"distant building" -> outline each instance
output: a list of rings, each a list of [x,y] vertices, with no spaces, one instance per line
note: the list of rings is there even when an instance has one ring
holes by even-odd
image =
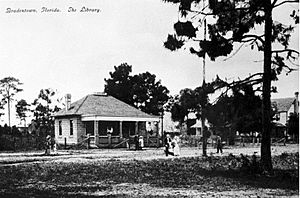
[[[178,133],[182,132],[180,130],[180,123],[177,121],[173,121],[171,117],[171,113],[169,112],[164,112],[163,121],[163,131],[167,133]]]
[[[147,114],[113,97],[102,93],[97,93],[88,95],[77,101],[71,104],[71,96],[67,94],[66,101],[66,108],[61,110],[54,115],[55,119],[55,137],[57,142],[61,144],[67,143],[68,144],[76,144],[84,140],[87,136],[91,136],[91,144],[92,144],[98,147],[111,147],[119,144],[123,141],[137,134],[140,135],[147,136],[146,122],[159,122],[159,117]]]
[[[297,91],[295,94],[295,97],[285,98],[272,99],[271,101],[273,109],[275,112],[273,124],[273,136],[277,137],[281,137],[286,136],[286,130],[287,124],[290,114],[295,113],[299,113],[299,101],[298,97],[299,93]]]
[[[202,124],[200,119],[197,119],[196,114],[194,113],[189,113],[188,115],[185,119],[183,123],[181,123],[178,121],[173,121],[171,117],[171,113],[169,112],[164,112],[163,121],[163,131],[166,133],[179,133],[189,135],[195,135],[201,137],[202,137]],[[208,128],[209,126],[209,124],[207,120],[206,119],[205,124]]]

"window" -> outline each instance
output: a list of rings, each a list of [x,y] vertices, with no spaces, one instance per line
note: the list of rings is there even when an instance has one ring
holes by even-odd
[[[62,121],[59,121],[59,136],[63,135],[62,134]]]
[[[70,120],[70,135],[73,135],[73,120]]]

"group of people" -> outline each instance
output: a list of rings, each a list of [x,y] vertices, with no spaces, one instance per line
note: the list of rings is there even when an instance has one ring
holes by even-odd
[[[164,140],[165,150],[165,152],[166,156],[170,155],[174,156],[178,156],[180,155],[179,138],[178,136],[174,136],[174,138],[171,138],[169,134],[167,134]]]
[[[166,156],[170,155],[175,156],[179,156],[180,154],[179,139],[180,141],[179,136],[175,136],[172,139],[168,133],[165,137],[164,142],[165,148],[165,152]],[[223,153],[222,146],[223,148],[221,137],[219,136],[217,136],[216,141],[217,153],[221,152],[220,153],[222,154]]]
[[[164,139],[165,153],[166,156],[170,155],[175,156],[179,156],[180,154],[180,149],[179,144],[180,140],[179,136],[174,136],[172,139],[169,134],[167,134]],[[46,138],[45,145],[45,153],[46,155],[50,155],[50,154],[51,149],[55,154],[56,150],[56,146],[55,141],[49,134]],[[134,138],[135,149],[137,150],[141,150],[144,146],[143,136],[135,135]],[[221,152],[222,154],[222,143],[220,135],[219,137],[218,135],[216,139],[217,147],[217,153]]]

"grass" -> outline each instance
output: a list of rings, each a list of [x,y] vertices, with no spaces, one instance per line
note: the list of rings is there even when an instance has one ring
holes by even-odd
[[[129,196],[126,188],[133,188],[134,191],[143,193],[143,197],[154,197],[155,192],[149,194],[148,191],[154,191],[158,189],[166,189],[166,191],[177,189],[182,190],[187,192],[191,190],[198,192],[212,192],[237,191],[242,190],[247,191],[251,190],[255,192],[260,191],[264,193],[270,190],[273,196],[282,195],[294,195],[299,193],[299,172],[298,165],[299,153],[285,154],[273,157],[274,171],[274,175],[270,176],[259,174],[250,174],[249,170],[242,169],[242,163],[239,157],[226,156],[222,157],[210,157],[204,158],[200,157],[178,158],[146,160],[130,160],[124,161],[115,159],[104,161],[91,161],[83,163],[75,162],[54,162],[34,163],[15,166],[3,166],[0,170],[0,197],[84,197],[92,197],[96,194],[106,198],[107,194],[111,197],[125,197]],[[127,187],[116,191],[116,187],[125,183]],[[135,189],[134,186],[143,189]],[[178,194],[179,198],[184,195]]]

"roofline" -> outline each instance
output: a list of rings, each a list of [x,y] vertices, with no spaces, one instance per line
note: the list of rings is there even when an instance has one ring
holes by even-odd
[[[64,117],[77,116],[82,116],[79,114],[71,113],[73,114],[64,114],[54,115],[51,116],[55,117]]]
[[[288,113],[288,110],[279,110],[281,111],[276,111],[275,114],[282,113]]]
[[[101,121],[159,121],[160,118],[155,116],[149,117],[126,117],[118,116],[120,117],[115,116],[115,117],[110,116],[106,116],[88,115],[81,115],[82,121],[96,121],[94,120]]]
[[[279,98],[271,98],[271,101],[279,100],[292,99],[297,99],[294,97],[281,97]]]
[[[89,95],[88,95],[86,96],[85,96],[83,100],[79,106],[78,107],[76,111],[75,110],[75,115],[77,113],[82,106],[83,104],[87,99]]]

